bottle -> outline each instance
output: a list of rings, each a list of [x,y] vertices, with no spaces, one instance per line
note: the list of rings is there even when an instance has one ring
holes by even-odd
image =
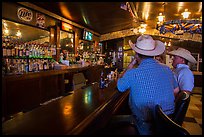
[[[33,70],[33,62],[30,58],[29,60],[29,72],[32,72]]]
[[[39,59],[39,71],[42,71],[43,69],[43,62],[44,64],[43,59]]]
[[[25,58],[24,63],[24,65],[25,69],[24,69],[26,73],[29,72],[29,66],[27,60]]]
[[[105,87],[105,80],[103,71],[102,70],[100,77],[99,87],[102,89]]]
[[[20,57],[22,57],[22,48],[21,44],[19,44],[18,55]]]
[[[15,46],[13,41],[11,44],[11,56],[14,57],[15,55]]]
[[[63,53],[61,51],[60,55],[60,59],[59,62],[62,63],[63,59]]]
[[[43,69],[43,70],[47,70],[47,62],[44,58]]]
[[[7,49],[6,45],[6,41],[4,39],[2,43],[3,51],[3,57],[6,57],[7,55],[7,50],[6,47]]]
[[[116,68],[114,72],[114,78],[117,79],[118,77],[118,68]]]
[[[55,57],[56,53],[56,45],[51,46],[53,47],[52,50],[52,55],[54,55]]]
[[[19,57],[18,52],[19,54],[18,49],[19,51],[18,47],[18,43],[16,41],[15,46],[15,56],[18,57],[18,55]]]
[[[10,40],[7,40],[6,46],[7,48],[7,56],[10,57],[11,55],[11,49],[12,47],[10,45]]]
[[[26,57],[30,57],[29,56],[30,51],[28,46],[30,45],[26,44],[25,55]]]

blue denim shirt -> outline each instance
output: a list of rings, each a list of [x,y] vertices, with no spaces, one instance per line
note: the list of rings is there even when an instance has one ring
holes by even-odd
[[[174,77],[174,75],[170,68],[166,65],[158,62],[155,59],[151,58],[146,58],[148,59],[143,59],[138,67],[133,69],[127,70],[125,74],[124,74],[122,78],[118,79],[117,85],[118,89],[120,92],[124,92],[129,89],[130,91],[129,100],[129,104],[132,111],[136,116],[144,120],[144,121],[148,121],[152,119],[152,113],[156,104],[159,104],[167,115],[173,113],[174,111],[174,94],[173,90],[179,86]]]

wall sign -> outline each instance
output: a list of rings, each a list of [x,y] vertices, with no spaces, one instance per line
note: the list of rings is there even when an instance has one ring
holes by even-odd
[[[17,14],[18,18],[24,21],[30,22],[32,20],[33,16],[33,15],[32,11],[26,8],[22,7],[18,8]]]
[[[40,13],[36,13],[36,24],[38,27],[45,28],[45,15],[44,15]]]
[[[62,30],[71,31],[72,31],[73,27],[71,25],[64,22],[61,22],[61,26]]]

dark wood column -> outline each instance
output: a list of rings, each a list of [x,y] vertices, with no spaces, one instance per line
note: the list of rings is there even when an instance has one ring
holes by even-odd
[[[56,55],[52,57],[57,61],[59,60],[61,46],[60,48],[60,27],[58,26],[54,26],[50,28],[50,44],[56,45]]]

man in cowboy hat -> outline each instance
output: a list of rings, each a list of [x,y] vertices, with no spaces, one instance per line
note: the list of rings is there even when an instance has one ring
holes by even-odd
[[[178,82],[180,90],[180,91],[184,91],[188,93],[189,94],[191,93],[194,87],[194,76],[191,70],[189,69],[188,62],[195,64],[193,63],[197,63],[196,62],[195,58],[191,55],[191,52],[183,48],[179,48],[176,50],[174,50],[168,53],[168,54],[173,55],[173,60],[172,65],[175,69],[174,70],[175,77]],[[175,92],[175,96],[176,96],[178,92]]]
[[[136,44],[134,44],[129,40],[129,44],[136,53],[135,58],[128,66],[126,70],[119,76],[117,83],[117,87],[120,92],[124,92],[130,89],[129,100],[129,105],[132,112],[135,123],[140,135],[149,135],[154,134],[153,116],[153,112],[156,104],[162,105],[162,110],[168,115],[173,114],[174,110],[174,90],[178,89],[178,84],[175,79],[173,73],[170,68],[166,65],[158,62],[153,57],[162,54],[165,50],[165,45],[161,41],[155,40],[149,35],[141,35],[137,40]],[[136,68],[132,68],[138,62],[139,66]]]

